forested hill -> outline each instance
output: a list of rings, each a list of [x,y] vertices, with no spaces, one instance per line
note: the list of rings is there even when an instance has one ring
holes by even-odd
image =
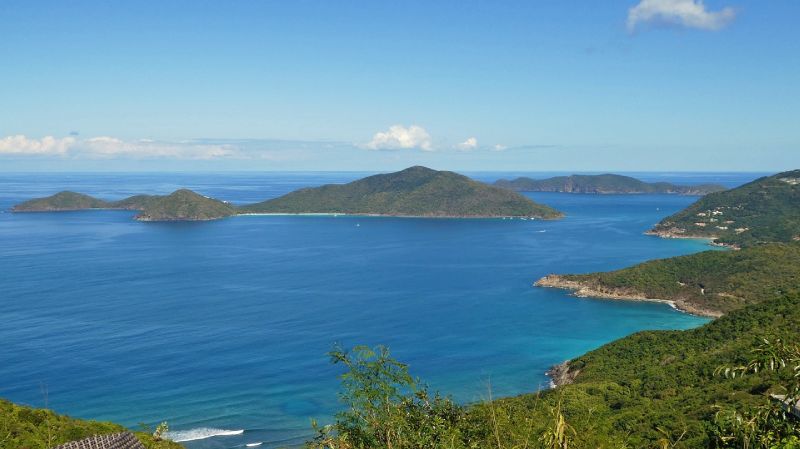
[[[55,212],[100,209],[134,210],[141,212],[136,216],[136,220],[147,221],[200,221],[218,219],[236,214],[235,208],[227,203],[215,199],[209,198],[187,189],[180,189],[168,195],[137,195],[118,201],[106,201],[82,194],[66,191],[48,197],[29,200],[11,208],[13,212]]]
[[[433,170],[425,167],[416,166],[398,172],[371,176],[344,185],[329,185],[298,190],[278,198],[243,207],[243,212],[258,213],[332,213],[401,216],[438,217],[529,217],[551,219],[562,217],[561,213],[547,206],[539,204],[515,192],[481,183],[454,172]]]
[[[502,179],[495,182],[496,186],[519,191],[544,192],[583,193],[602,194],[635,194],[652,193],[694,195],[703,195],[713,192],[725,190],[724,186],[713,184],[689,185],[680,185],[664,182],[649,183],[627,176],[612,174],[603,174],[599,175],[581,175],[561,176],[538,180],[526,177],[521,177],[511,180]]]
[[[718,243],[741,247],[770,242],[787,242],[800,239],[800,169],[761,178],[731,190],[708,194],[687,208],[662,220],[649,232],[665,237],[703,237],[715,239]]]

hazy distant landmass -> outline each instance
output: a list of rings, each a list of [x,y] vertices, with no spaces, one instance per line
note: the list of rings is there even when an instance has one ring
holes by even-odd
[[[678,185],[666,182],[648,183],[632,177],[613,174],[603,174],[599,175],[581,175],[561,176],[538,180],[526,177],[521,177],[511,180],[502,179],[495,182],[496,186],[518,191],[546,192],[581,193],[604,194],[636,194],[651,193],[693,195],[705,195],[709,193],[725,190],[724,186],[716,184],[686,185]]]
[[[662,220],[649,233],[664,237],[683,238],[701,237],[715,239],[716,243],[742,247],[762,243],[800,241],[800,170],[793,170],[762,178],[733,189],[707,195],[685,209]]]
[[[138,210],[137,220],[145,221],[210,220],[241,214],[269,213],[280,214],[310,214],[315,213],[431,217],[524,217],[550,219],[560,218],[564,215],[555,209],[539,204],[516,192],[478,182],[460,174],[415,166],[399,172],[371,176],[346,184],[302,189],[274,199],[238,208],[227,203],[184,189],[165,196],[137,195],[118,201],[106,201],[74,192],[61,192],[52,196],[27,201],[14,207],[13,212],[41,212],[102,209]]]
[[[343,185],[329,185],[298,190],[281,197],[241,208],[246,212],[263,213],[322,213],[367,214],[397,216],[443,217],[529,217],[553,219],[562,217],[562,213],[544,205],[538,204],[520,194],[478,182],[454,172],[433,170],[425,167],[415,166],[399,172],[371,176]]]

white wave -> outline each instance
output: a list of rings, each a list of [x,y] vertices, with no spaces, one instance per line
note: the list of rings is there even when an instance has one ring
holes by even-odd
[[[249,447],[256,447],[262,445],[262,442],[256,442],[254,443],[248,443],[244,446]]]
[[[231,430],[212,428],[198,428],[179,431],[170,431],[165,434],[165,438],[166,438],[175,442],[181,442],[197,440],[220,436],[242,435],[244,431],[243,429],[237,430]]]

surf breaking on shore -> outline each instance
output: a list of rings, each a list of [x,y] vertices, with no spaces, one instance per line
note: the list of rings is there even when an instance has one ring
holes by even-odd
[[[165,438],[175,442],[182,442],[191,441],[210,438],[220,436],[227,436],[240,435],[244,433],[244,429],[232,430],[212,428],[197,428],[195,429],[177,431],[170,431],[165,434]]]

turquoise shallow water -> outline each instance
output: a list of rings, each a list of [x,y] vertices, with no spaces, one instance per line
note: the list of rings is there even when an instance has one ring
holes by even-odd
[[[264,440],[264,448],[298,442],[308,435],[310,418],[327,419],[337,408],[337,369],[329,365],[325,353],[334,344],[385,344],[419,376],[463,402],[485,399],[490,383],[494,397],[533,391],[548,384],[544,372],[549,366],[641,329],[684,329],[702,324],[706,320],[677,312],[662,304],[577,299],[557,290],[532,288],[531,282],[548,273],[610,270],[645,260],[709,249],[700,241],[663,240],[641,234],[661,218],[690,204],[694,198],[661,195],[611,196],[536,194],[531,197],[568,213],[562,221],[407,219],[396,218],[251,216],[206,223],[137,223],[129,212],[112,211],[0,215],[0,397],[82,417],[116,421],[130,426],[167,420],[183,436],[201,436],[206,428],[245,432],[188,442],[190,448],[228,448]],[[113,199],[141,192],[165,193],[182,186],[237,203],[261,200],[304,186],[360,178],[354,173],[210,174],[71,174],[7,175],[0,177],[0,209],[6,210],[18,201],[67,188]],[[749,175],[699,174],[680,179],[688,182],[719,180],[733,185],[753,178]],[[481,174],[487,180],[500,175]]]

